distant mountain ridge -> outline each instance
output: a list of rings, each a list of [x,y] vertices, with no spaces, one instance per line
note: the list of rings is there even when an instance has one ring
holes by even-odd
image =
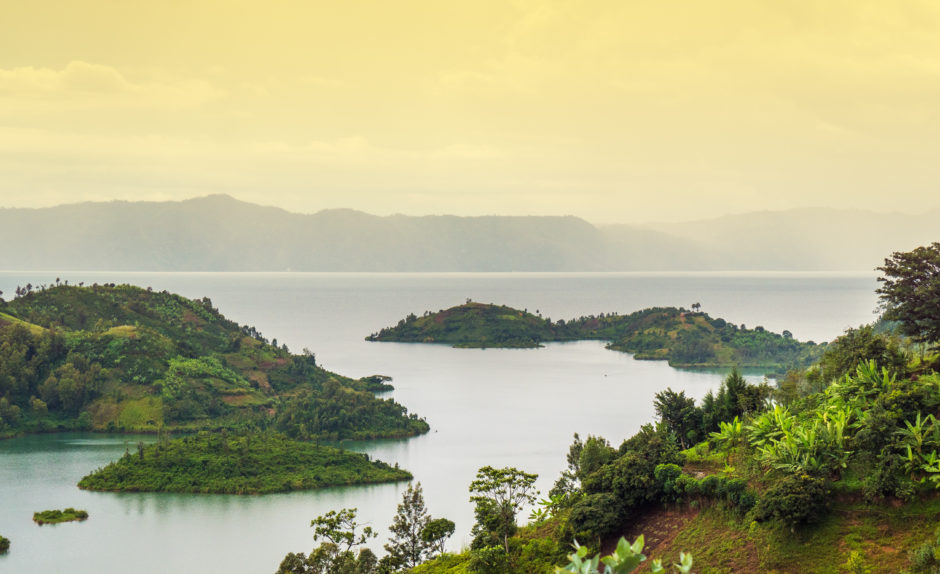
[[[332,209],[306,215],[244,202],[225,195],[214,195],[176,202],[132,202],[80,203],[40,209],[0,209],[0,243],[3,247],[2,270],[190,271],[666,271],[699,270],[871,270],[893,251],[904,250],[939,239],[934,228],[940,210],[918,215],[878,214],[856,210],[812,209],[745,214],[678,224],[596,226],[574,216],[377,216],[349,209]]]

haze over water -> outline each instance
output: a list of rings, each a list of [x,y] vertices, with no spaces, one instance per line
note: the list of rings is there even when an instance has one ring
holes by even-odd
[[[873,275],[779,274],[232,274],[78,273],[59,275],[73,283],[126,282],[196,298],[207,296],[230,319],[253,326],[297,352],[309,347],[323,366],[344,375],[361,376],[378,373],[394,377],[393,398],[428,420],[432,432],[415,439],[346,444],[411,470],[424,487],[429,512],[455,520],[458,532],[448,545],[453,551],[468,543],[473,518],[466,488],[480,465],[511,465],[540,475],[538,487],[546,493],[563,467],[572,433],[605,435],[615,446],[653,418],[652,395],[668,386],[699,398],[719,383],[722,374],[673,370],[662,362],[641,362],[592,342],[553,344],[538,350],[454,349],[444,346],[364,342],[362,337],[407,315],[457,305],[468,298],[529,309],[555,319],[605,312],[625,313],[656,305],[688,306],[698,301],[710,315],[775,331],[789,329],[798,339],[830,340],[848,327],[872,321],[876,301]],[[119,494],[82,492],[74,486],[81,476],[121,455],[137,438],[118,435],[48,435],[0,442],[0,531],[14,542],[11,554],[0,558],[0,568],[11,571],[90,573],[123,569],[138,572],[273,572],[285,552],[311,550],[310,518],[337,507],[359,507],[360,515],[381,533],[373,547],[379,551],[405,484],[328,489],[324,491],[250,497],[159,494]],[[88,522],[38,528],[30,520],[33,511],[69,506],[89,510]],[[17,285],[55,282],[55,274],[0,273],[0,290],[11,294]]]

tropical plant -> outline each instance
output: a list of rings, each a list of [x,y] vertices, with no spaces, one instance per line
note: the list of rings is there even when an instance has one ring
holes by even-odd
[[[568,556],[569,564],[555,569],[556,574],[627,574],[634,571],[646,560],[646,556],[642,553],[645,538],[641,535],[631,544],[621,536],[615,549],[610,555],[602,557],[598,555],[588,557],[588,549],[575,542],[575,551]],[[691,570],[693,563],[692,555],[682,552],[680,556],[680,563],[673,565],[676,571],[684,574],[688,574]],[[658,574],[666,571],[660,559],[653,561],[650,571]],[[605,565],[603,571],[599,569],[601,564]]]

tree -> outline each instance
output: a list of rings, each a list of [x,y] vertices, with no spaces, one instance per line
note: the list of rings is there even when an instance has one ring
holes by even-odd
[[[424,556],[428,552],[429,544],[422,538],[422,533],[431,520],[426,511],[421,484],[417,482],[415,486],[409,485],[403,495],[402,501],[397,508],[397,513],[389,529],[391,533],[389,543],[384,545],[385,550],[389,553],[390,560],[395,566],[411,568],[421,563]]]
[[[537,495],[534,485],[538,474],[531,474],[512,467],[508,467],[497,469],[490,466],[484,466],[478,470],[477,477],[470,485],[469,490],[471,494],[470,501],[475,503],[475,514],[478,522],[473,526],[474,544],[478,547],[490,546],[489,542],[495,539],[502,543],[504,550],[509,553],[508,539],[516,530],[515,517],[525,504],[533,504]]]
[[[449,519],[443,518],[431,519],[421,531],[421,539],[427,545],[429,557],[436,553],[443,554],[445,541],[455,532],[455,523]]]
[[[367,548],[360,549],[358,556],[353,553],[353,547],[365,544],[369,538],[377,536],[368,525],[360,533],[356,533],[360,525],[356,520],[357,508],[348,509],[344,508],[339,511],[331,511],[312,520],[311,524],[315,529],[314,540],[324,539],[327,541],[314,548],[307,557],[302,553],[288,553],[280,564],[277,574],[371,574],[375,572],[378,561],[374,553]]]
[[[702,411],[696,407],[694,399],[685,395],[684,391],[677,393],[668,388],[655,394],[654,406],[656,414],[664,424],[675,434],[683,449],[687,448],[697,440],[699,430],[702,424]]]
[[[348,509],[344,508],[337,512],[333,510],[324,515],[319,516],[311,521],[311,526],[315,528],[314,535],[314,541],[324,538],[344,551],[350,551],[353,547],[365,544],[369,539],[377,536],[369,526],[365,526],[361,534],[357,534],[356,530],[360,526],[356,519],[357,515],[357,508]]]
[[[886,259],[884,265],[875,269],[883,272],[885,276],[877,278],[883,285],[877,290],[884,308],[884,319],[899,321],[901,331],[916,341],[928,343],[940,341],[940,243],[934,242],[930,246],[917,248],[909,252],[896,252]]]

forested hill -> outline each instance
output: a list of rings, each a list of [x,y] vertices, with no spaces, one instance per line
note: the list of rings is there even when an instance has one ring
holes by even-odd
[[[740,214],[716,219],[666,224],[597,226],[577,217],[441,216],[378,216],[347,209],[330,209],[307,215],[243,202],[222,194],[177,202],[128,202],[84,203],[37,209],[0,209],[0,244],[5,246],[3,266],[8,270],[253,271],[606,271],[727,270],[840,270],[869,271],[881,263],[884,252],[933,240],[934,223],[940,213],[882,214],[846,209],[812,209]],[[876,227],[881,233],[864,233]]]
[[[194,429],[275,427],[297,438],[376,437],[407,436],[427,431],[427,424],[390,399],[375,398],[374,391],[389,389],[377,376],[356,381],[319,368],[313,353],[293,354],[286,348],[264,338],[254,327],[241,326],[225,318],[207,298],[192,300],[176,295],[127,285],[59,286],[41,287],[23,286],[11,302],[0,301],[0,435],[62,429],[150,431],[162,428]]]
[[[539,315],[505,306],[468,302],[462,305],[434,313],[426,312],[420,317],[413,314],[401,320],[396,326],[385,328],[366,338],[371,341],[446,343],[461,347],[537,347],[544,342],[584,340],[604,340],[610,342],[609,348],[634,354],[637,359],[668,360],[670,365],[686,367],[737,366],[782,369],[810,364],[819,357],[826,345],[796,341],[788,331],[778,335],[759,326],[751,329],[711,317],[706,313],[671,307],[646,309],[626,315],[611,313],[554,322]]]

